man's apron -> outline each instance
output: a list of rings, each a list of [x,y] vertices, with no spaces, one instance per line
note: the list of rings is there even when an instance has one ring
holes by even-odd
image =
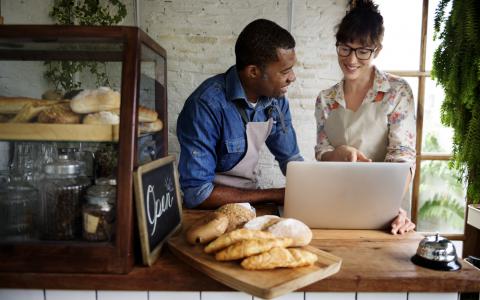
[[[213,182],[218,184],[240,188],[253,189],[257,189],[257,178],[255,169],[258,163],[260,150],[271,132],[273,124],[273,120],[271,116],[266,122],[251,122],[246,119],[246,114],[244,110],[238,106],[237,107],[246,127],[247,149],[244,157],[230,170],[225,172],[216,173]]]

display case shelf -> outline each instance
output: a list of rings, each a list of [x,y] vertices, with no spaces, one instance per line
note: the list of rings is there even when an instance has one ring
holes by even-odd
[[[4,123],[0,125],[0,140],[33,141],[68,141],[91,142],[117,142],[119,135],[119,125],[101,125],[79,124],[51,124],[29,123]]]

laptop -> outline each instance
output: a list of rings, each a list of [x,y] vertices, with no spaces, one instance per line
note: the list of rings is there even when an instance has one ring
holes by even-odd
[[[283,212],[283,217],[299,219],[311,228],[324,229],[381,229],[389,227],[393,219],[397,216],[402,200],[410,165],[409,163],[395,163],[375,162],[371,163],[351,162],[318,162],[290,162],[287,168],[285,198]]]

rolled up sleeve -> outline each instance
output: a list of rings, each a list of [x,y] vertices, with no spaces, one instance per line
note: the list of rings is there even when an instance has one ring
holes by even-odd
[[[217,159],[215,149],[219,135],[217,119],[214,114],[211,106],[205,101],[197,101],[187,101],[177,121],[177,135],[181,149],[179,163],[180,184],[184,195],[184,202],[186,207],[192,208],[200,204],[209,196],[213,189],[213,181],[215,174],[216,161]]]

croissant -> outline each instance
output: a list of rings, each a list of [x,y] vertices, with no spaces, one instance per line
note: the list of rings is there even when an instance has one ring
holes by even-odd
[[[293,268],[297,267],[313,265],[318,259],[317,255],[306,250],[293,248],[287,249],[279,247],[275,247],[268,251],[255,256],[251,256],[245,259],[241,262],[241,266],[246,269],[253,270],[264,270],[277,268],[282,267]]]
[[[243,228],[242,229],[238,229],[224,234],[219,237],[207,245],[204,250],[207,253],[214,253],[235,243],[242,240],[253,239],[265,239],[274,238],[274,235],[272,233],[255,230],[251,230]]]
[[[243,258],[264,252],[269,250],[275,247],[286,247],[290,246],[294,241],[290,238],[275,238],[271,239],[254,239],[244,240],[230,246],[216,253],[215,259],[220,261],[235,260]]]

